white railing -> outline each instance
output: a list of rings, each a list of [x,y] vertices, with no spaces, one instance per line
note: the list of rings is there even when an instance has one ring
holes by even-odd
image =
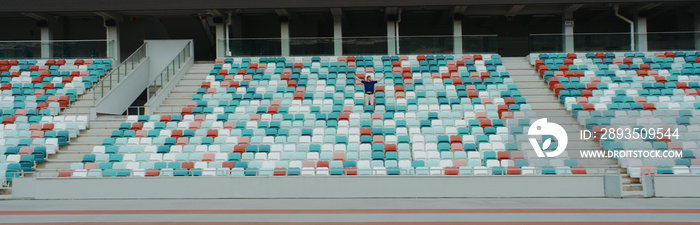
[[[146,43],[144,43],[117,67],[112,69],[112,71],[101,79],[92,89],[93,95],[93,104],[104,97],[109,91],[123,79],[132,71],[147,57],[146,50]]]
[[[147,88],[147,103],[154,96],[158,94],[162,87],[168,83],[186,63],[191,56],[191,40],[186,45],[170,62],[151,83]]]
[[[459,169],[437,168],[421,167],[423,168],[393,168],[389,169],[385,168],[381,169],[369,168],[327,168],[323,169],[307,167],[307,168],[262,169],[258,168],[254,169],[234,170],[224,172],[214,171],[206,171],[196,168],[188,170],[186,169],[145,169],[137,171],[132,169],[112,169],[108,171],[93,171],[93,173],[99,173],[101,176],[88,176],[88,170],[80,171],[76,171],[65,169],[48,170],[27,172],[17,172],[14,177],[57,178],[61,179],[80,178],[104,178],[103,172],[113,173],[113,176],[107,176],[107,178],[114,177],[151,177],[155,178],[159,177],[182,176],[207,176],[206,173],[213,177],[236,177],[245,176],[249,177],[282,176],[290,176],[290,171],[296,171],[298,176],[306,176],[310,175],[319,176],[329,175],[350,177],[357,176],[438,176],[465,177],[479,176],[502,177],[538,177],[547,176],[551,177],[572,176],[578,177],[583,176],[592,176],[619,175],[621,171],[617,168],[602,168],[596,167],[574,168],[545,168],[539,167],[519,169],[520,174],[508,174],[509,169],[505,168],[476,168],[472,167]],[[581,170],[586,171],[586,174],[573,174],[572,170]],[[548,171],[552,170],[557,172],[557,174],[543,174],[544,170]],[[159,173],[146,176],[145,172],[157,172]],[[527,174],[522,172],[527,170]],[[320,172],[324,174],[317,174]]]

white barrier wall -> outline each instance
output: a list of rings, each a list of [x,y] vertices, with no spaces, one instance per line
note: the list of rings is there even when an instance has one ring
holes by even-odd
[[[327,177],[190,177],[118,178],[16,178],[13,185],[13,198],[52,199],[110,199],[133,198],[371,198],[375,197],[390,198],[439,197],[604,197],[604,182],[602,176],[514,176],[510,177],[484,176],[374,176],[341,177],[329,176]]]
[[[146,88],[168,65],[180,52],[187,44],[191,40],[146,40],[146,50],[147,58],[124,78],[119,83],[115,83],[114,86],[103,99],[97,102],[96,107],[98,113],[109,114],[122,114],[138,97]],[[193,62],[193,56],[187,60],[187,65],[180,70],[183,74]],[[190,45],[192,54],[193,45]]]
[[[653,177],[653,183],[655,195],[657,197],[700,197],[700,176],[685,176],[677,175],[663,176],[657,175]]]
[[[118,83],[115,82],[114,87],[100,100],[96,104],[96,109],[98,113],[113,114],[119,115],[124,112],[143,91],[148,83],[149,68],[151,58],[147,58],[130,72],[128,76],[124,78]]]

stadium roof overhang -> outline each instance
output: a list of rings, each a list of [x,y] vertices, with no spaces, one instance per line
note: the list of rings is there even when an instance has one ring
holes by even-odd
[[[527,9],[529,5],[563,5],[570,4],[643,3],[670,3],[677,2],[696,3],[698,0],[675,0],[671,1],[649,0],[432,0],[428,1],[424,0],[296,0],[187,0],[3,0],[0,12],[79,12],[102,11],[181,11],[217,9],[249,9],[284,8],[343,8],[366,7],[420,7],[443,6],[478,6],[483,5],[500,6],[507,5],[509,10]]]
[[[670,1],[648,0],[429,0],[342,0],[244,0],[69,0],[4,0],[0,9],[0,17],[24,17],[30,13],[41,13],[51,16],[65,16],[72,17],[95,16],[94,12],[107,12],[125,16],[171,16],[194,15],[211,15],[214,10],[219,12],[232,11],[239,14],[275,14],[275,9],[287,9],[294,13],[328,12],[330,8],[341,8],[345,11],[383,11],[387,9],[396,7],[406,10],[418,11],[451,10],[453,14],[469,16],[502,15],[557,15],[573,8],[607,9],[616,4],[629,11],[647,10],[660,5],[674,7],[687,10],[700,8],[698,0],[676,0]]]

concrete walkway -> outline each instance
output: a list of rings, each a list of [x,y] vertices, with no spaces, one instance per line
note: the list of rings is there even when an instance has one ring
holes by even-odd
[[[307,223],[318,222],[325,223],[346,222],[365,223],[388,222],[394,223],[401,222],[486,222],[490,224],[508,222],[531,222],[535,224],[549,223],[592,222],[607,224],[625,222],[652,222],[659,223],[700,222],[700,199],[655,199],[567,198],[538,199],[526,198],[509,198],[507,199],[259,199],[175,200],[0,200],[0,223],[93,223],[116,222],[146,222],[156,224],[162,224],[174,222],[187,223],[220,222],[270,222],[274,223],[287,222]]]

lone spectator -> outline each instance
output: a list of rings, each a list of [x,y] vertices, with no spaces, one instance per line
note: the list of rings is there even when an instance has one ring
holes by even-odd
[[[376,81],[372,79],[372,75],[368,74],[364,80],[361,79],[357,77],[354,78],[362,82],[364,86],[365,97],[364,98],[365,105],[370,106],[374,106],[375,102],[374,96],[375,90],[375,85],[380,81],[384,79],[385,75],[380,78],[380,79]]]

